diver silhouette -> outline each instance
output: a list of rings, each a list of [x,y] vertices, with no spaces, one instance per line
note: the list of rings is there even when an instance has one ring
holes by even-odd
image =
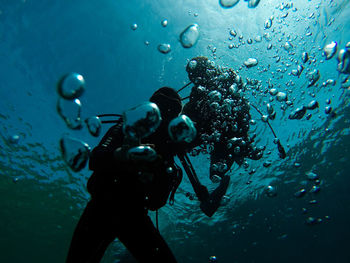
[[[159,88],[149,99],[158,106],[162,120],[156,131],[141,140],[141,145],[153,148],[157,156],[151,160],[129,160],[125,154],[131,147],[123,131],[123,118],[110,128],[90,155],[89,168],[93,172],[88,181],[87,188],[91,197],[75,229],[66,262],[75,263],[100,262],[109,244],[117,238],[122,242],[138,262],[177,262],[172,252],[147,214],[149,210],[156,211],[167,203],[173,204],[176,190],[182,179],[182,170],[173,158],[178,157],[190,181],[200,203],[201,210],[210,217],[217,211],[229,185],[230,177],[226,174],[234,162],[241,164],[245,158],[258,159],[262,157],[263,148],[252,147],[254,139],[248,137],[249,121],[249,106],[244,98],[231,90],[233,84],[242,85],[238,75],[232,70],[225,70],[214,67],[207,58],[200,57],[190,60],[187,66],[189,77],[194,86],[189,97],[189,102],[182,108],[182,99],[176,90],[168,87]],[[182,112],[193,120],[197,131],[197,137],[191,142],[175,142],[169,137],[168,128],[170,122]],[[195,157],[194,151],[208,153],[208,147],[210,156],[210,178],[220,184],[211,194],[201,183],[191,163],[188,153]]]

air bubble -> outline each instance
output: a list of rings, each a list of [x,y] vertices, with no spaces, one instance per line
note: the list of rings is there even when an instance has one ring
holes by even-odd
[[[189,143],[193,141],[197,134],[197,132],[191,119],[185,115],[181,115],[170,122],[168,128],[169,135],[172,140],[176,142],[185,142]]]
[[[186,48],[190,48],[195,45],[199,37],[199,28],[198,24],[193,24],[189,26],[180,34],[180,41],[183,47]]]
[[[148,136],[154,132],[159,127],[161,120],[161,115],[158,106],[154,103],[147,102],[142,104],[124,112],[123,117],[124,122],[123,125],[123,131],[125,135],[133,139],[138,140],[139,138],[143,138]]]
[[[169,20],[165,19],[161,21],[161,25],[164,27],[166,27],[168,25],[168,21]]]
[[[319,179],[319,176],[313,172],[310,172],[306,173],[308,179],[311,180],[315,180]]]
[[[82,95],[85,90],[85,81],[82,75],[81,75],[77,73],[70,73],[65,75],[58,81],[57,88],[58,94],[63,98],[68,100],[72,100],[78,98]]]
[[[338,54],[337,61],[338,59],[338,63],[337,70],[342,73],[349,74],[350,74],[350,50],[348,49],[341,49]]]
[[[248,58],[245,62],[244,60],[244,65],[248,68],[250,68],[256,66],[258,64],[258,60],[254,58]]]
[[[335,54],[337,51],[337,42],[333,41],[332,42],[324,47],[324,55],[326,56],[326,60],[328,60],[332,58]]]
[[[315,69],[307,75],[308,81],[309,79],[308,87],[313,86],[320,78],[320,73],[318,69]]]
[[[306,107],[306,108],[311,110],[315,109],[319,107],[319,103],[315,100],[312,100]]]
[[[60,143],[60,147],[63,158],[70,168],[75,172],[82,170],[85,166],[88,160],[90,152],[90,147],[84,142],[80,140],[72,138],[67,135],[65,135],[61,138]]]
[[[230,35],[234,37],[236,37],[237,33],[233,28],[231,31],[230,29]]]
[[[16,134],[15,134],[11,136],[10,136],[8,140],[11,144],[18,144],[19,140],[20,140],[20,136]]]
[[[303,63],[306,63],[308,61],[309,57],[308,53],[307,52],[303,52],[302,55],[302,59]]]
[[[261,0],[249,0],[248,5],[249,8],[253,8],[257,7],[260,1]]]
[[[303,107],[298,108],[293,112],[290,114],[288,118],[291,119],[300,119],[305,115],[306,111],[306,107],[302,106]]]
[[[264,25],[265,29],[267,29],[271,28],[272,24],[272,19],[270,18],[266,20]]]
[[[164,53],[162,54],[166,54],[170,52],[171,51],[171,47],[170,44],[162,43],[164,44],[159,44],[157,48],[159,52]]]
[[[101,122],[100,120],[96,115],[85,120],[85,122],[91,135],[95,137],[98,137],[100,133],[101,129]]]
[[[57,106],[57,110],[59,114],[63,119],[68,127],[68,128],[73,129],[81,129],[82,127],[81,112],[81,103],[79,99],[71,100],[67,100],[60,98],[58,100]]]
[[[277,192],[276,188],[270,185],[266,187],[264,191],[265,191],[265,194],[269,197],[273,197],[277,196]]]
[[[286,101],[287,99],[287,94],[283,92],[278,92],[276,95],[276,99],[281,102],[282,101]]]
[[[221,7],[226,8],[231,8],[236,5],[239,1],[240,0],[219,0],[219,5],[220,3]]]

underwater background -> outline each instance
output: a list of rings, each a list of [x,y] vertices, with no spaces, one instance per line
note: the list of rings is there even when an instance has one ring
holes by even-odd
[[[84,77],[86,84],[84,94],[80,97],[82,120],[102,113],[120,113],[147,100],[155,90],[163,86],[170,86],[177,89],[189,82],[185,67],[190,59],[197,56],[206,56],[217,65],[234,68],[248,85],[244,95],[266,115],[266,103],[271,103],[276,112],[276,118],[270,122],[287,152],[287,159],[279,159],[273,135],[258,113],[251,108],[250,112],[255,122],[251,124],[250,133],[257,133],[257,145],[266,146],[264,157],[257,161],[248,160],[242,167],[234,165],[230,172],[231,182],[224,202],[212,219],[207,217],[199,210],[199,202],[188,197],[193,191],[189,182],[185,176],[176,194],[174,206],[167,205],[159,211],[160,231],[180,262],[237,262],[350,262],[350,255],[348,251],[350,231],[350,166],[349,162],[350,128],[349,88],[350,60],[350,2],[346,0],[263,0],[259,1],[199,0],[130,0],[126,1],[110,0],[88,1],[84,0],[0,0],[0,262],[64,262],[75,226],[89,198],[85,185],[91,173],[87,168],[74,173],[63,159],[59,142],[63,135],[78,139],[93,147],[102,139],[93,137],[85,126],[78,130],[69,129],[57,110],[57,82],[65,73],[76,72]],[[103,262],[135,262],[117,239],[106,252]],[[216,185],[208,179],[209,171],[208,156],[201,155],[191,159],[200,179],[212,190]],[[197,23],[200,34],[191,47],[185,47],[179,42],[180,35],[188,26]],[[314,100],[320,105],[299,119],[289,119],[290,113]],[[279,100],[273,95],[273,88],[288,95],[288,102]],[[170,44],[171,50],[167,53],[158,51],[159,44]],[[244,63],[249,58],[257,58],[258,65],[247,67]],[[187,97],[191,89],[187,88],[180,94]],[[303,52],[308,52],[308,61],[302,56]],[[109,125],[103,125],[102,134],[108,129]]]

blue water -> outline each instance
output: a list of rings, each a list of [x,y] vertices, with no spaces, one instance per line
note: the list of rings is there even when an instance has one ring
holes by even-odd
[[[73,230],[89,197],[85,185],[90,173],[87,168],[77,173],[72,172],[62,158],[58,141],[66,133],[87,143],[92,147],[101,139],[92,137],[85,128],[77,131],[69,130],[56,111],[57,98],[56,84],[60,77],[68,72],[79,72],[86,79],[86,91],[81,98],[83,119],[101,113],[120,113],[148,99],[153,91],[162,86],[181,87],[189,81],[184,67],[191,58],[201,55],[207,56],[218,65],[227,66],[237,70],[246,83],[247,77],[261,81],[262,91],[267,89],[269,81],[279,90],[287,93],[294,105],[282,110],[281,103],[268,94],[253,89],[247,90],[245,96],[265,113],[270,97],[278,116],[271,123],[287,151],[287,159],[279,159],[271,132],[254,110],[250,111],[257,124],[251,126],[251,132],[258,133],[257,144],[267,146],[264,157],[258,161],[248,160],[249,168],[234,166],[230,173],[231,182],[225,203],[212,218],[208,218],[199,210],[199,203],[186,197],[186,192],[193,192],[188,180],[184,179],[176,195],[176,204],[172,207],[168,205],[160,210],[160,231],[180,262],[209,262],[209,257],[215,255],[218,262],[350,262],[348,247],[350,210],[349,177],[349,139],[350,129],[349,90],[341,87],[342,80],[346,75],[337,72],[337,54],[328,61],[323,55],[323,47],[333,41],[338,42],[338,53],[350,40],[350,2],[346,0],[297,0],[293,1],[261,0],[257,8],[248,8],[247,2],[242,0],[234,8],[223,9],[217,0],[199,1],[194,0],[130,1],[0,0],[0,212],[0,262],[64,262]],[[201,35],[193,48],[184,49],[179,41],[179,34],[191,23],[198,23]],[[133,262],[125,248],[116,240],[106,253],[103,262]],[[287,118],[295,108],[308,104],[313,98],[319,102],[320,108],[313,111],[311,119],[291,120]],[[192,159],[193,163],[202,181],[211,189],[216,186],[208,179],[208,166],[207,155]],[[316,194],[307,193],[303,198],[295,198],[294,193],[304,187],[308,192],[313,184],[305,174],[310,171],[319,174],[321,191]],[[301,62],[302,52],[309,52],[310,61],[299,78],[290,74]],[[307,87],[307,73],[318,68],[321,76],[315,86]],[[161,42],[171,44],[171,52],[165,55],[156,49]],[[267,197],[264,190],[269,184],[277,189],[277,197]],[[242,63],[250,57],[258,59],[258,65],[248,69]],[[335,115],[326,115],[325,109],[328,98]],[[314,225],[306,225],[309,216],[323,221]],[[272,28],[264,29],[265,21],[273,15]],[[329,79],[337,80],[335,85],[322,86]],[[237,36],[229,39],[231,29],[237,30]],[[10,142],[13,135],[19,135],[19,142]],[[289,41],[293,47],[287,51],[284,44]],[[166,28],[161,25],[162,19],[169,20]],[[266,169],[263,165],[266,160],[273,164]],[[240,47],[229,49],[231,42]],[[139,26],[135,31],[130,28],[135,23]],[[248,174],[253,169],[257,169],[253,175]],[[182,95],[189,95],[189,88]],[[246,43],[250,37],[253,44]],[[104,125],[102,133],[109,127]],[[294,5],[283,8],[288,3]]]

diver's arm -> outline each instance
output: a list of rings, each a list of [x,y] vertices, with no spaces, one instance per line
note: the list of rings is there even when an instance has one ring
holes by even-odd
[[[198,198],[200,202],[203,202],[209,198],[209,193],[206,187],[201,184],[196,174],[193,169],[192,165],[191,165],[189,160],[187,156],[185,155],[178,155],[179,158],[185,171]]]
[[[209,217],[210,217],[216,212],[220,205],[221,200],[224,195],[225,194],[229,184],[230,178],[229,176],[225,175],[222,179],[219,185],[213,192],[209,194],[207,188],[201,184],[187,156],[185,155],[178,155],[179,158],[182,164],[196,194],[200,202],[201,202],[200,207],[203,212]]]
[[[230,177],[226,175],[224,176],[223,176],[218,187],[209,195],[209,198],[201,202],[200,209],[209,217],[210,217],[216,212],[220,205],[222,198],[225,194],[227,190],[230,181]]]

